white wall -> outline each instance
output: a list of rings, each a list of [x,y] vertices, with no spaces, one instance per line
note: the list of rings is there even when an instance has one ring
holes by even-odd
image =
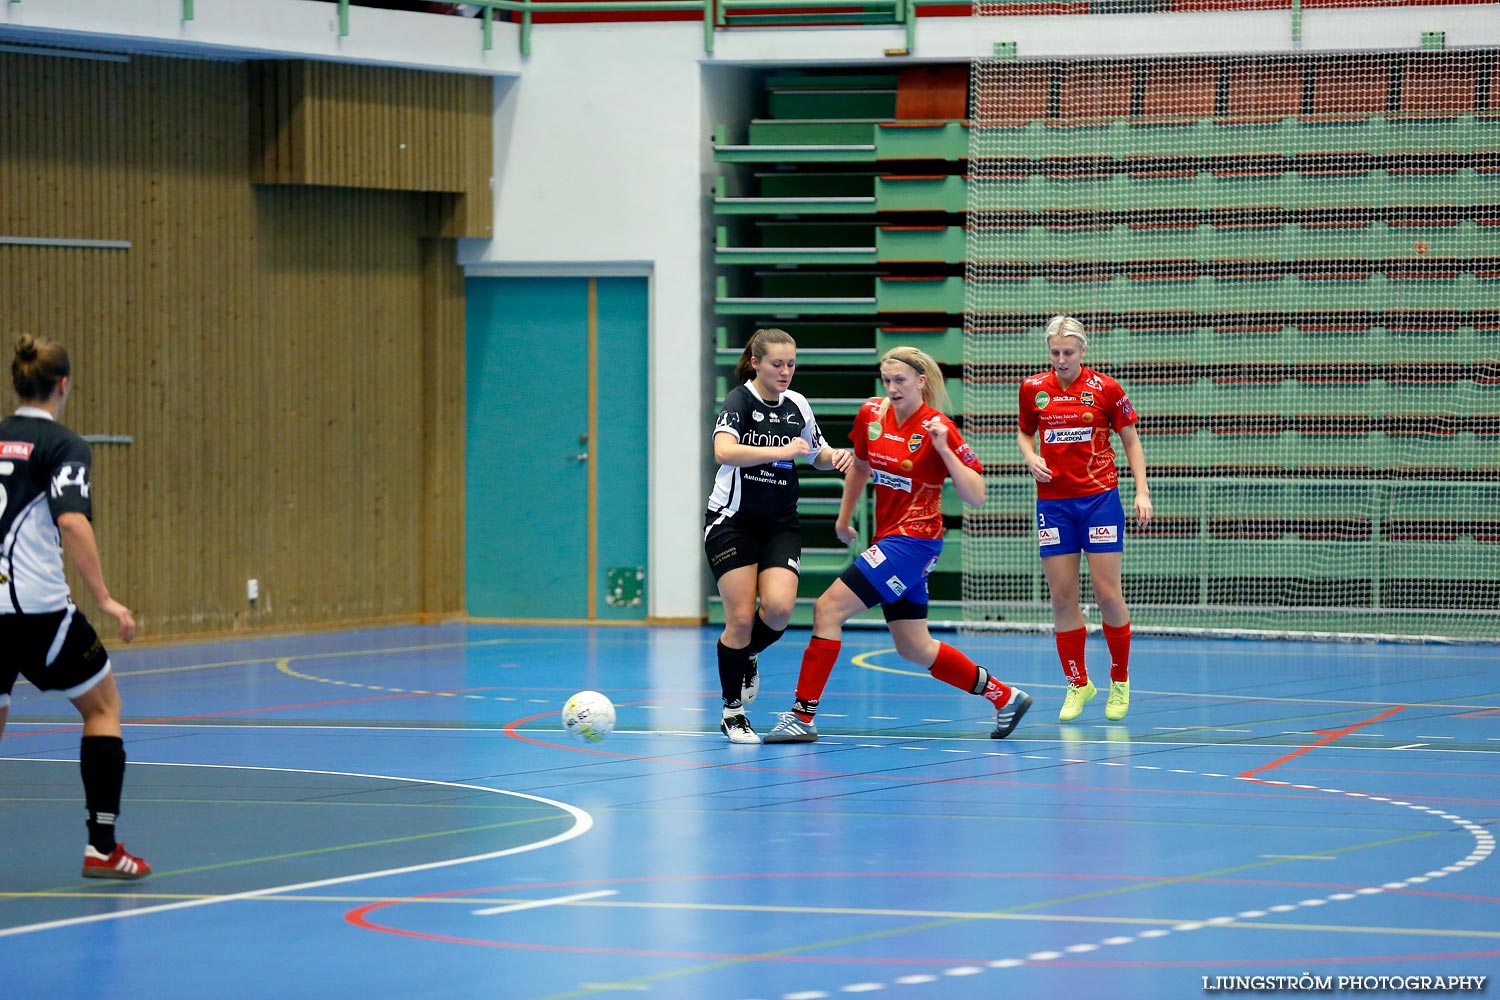
[[[912,59],[886,57],[885,51],[906,45],[899,28],[769,29],[718,32],[713,55],[704,55],[702,26],[693,22],[589,25],[543,25],[534,29],[531,56],[521,60],[514,26],[496,24],[494,51],[480,51],[477,21],[354,8],[349,38],[337,38],[332,5],[288,0],[196,0],[196,20],[181,22],[181,0],[27,0],[0,4],[0,40],[180,50],[208,56],[278,53],[488,73],[496,76],[496,238],[462,243],[461,262],[487,273],[637,273],[651,276],[650,614],[661,619],[702,615],[706,588],[699,526],[707,482],[706,430],[712,399],[711,219],[705,206],[712,179],[711,127],[744,115],[753,67],[957,60],[989,55],[996,40],[1016,41],[1021,58],[1293,50],[1289,12],[963,19],[922,18]],[[1449,46],[1500,45],[1500,19],[1494,5],[1309,10],[1302,17],[1304,51],[1418,46],[1422,31],[1445,30]]]
[[[700,518],[707,487],[701,464],[705,447],[703,358],[702,143],[698,57],[702,54],[702,27],[688,22],[657,25],[548,25],[536,32],[532,54],[519,81],[497,81],[496,215],[493,241],[463,243],[459,258],[471,273],[648,273],[651,278],[651,307],[648,609],[653,618],[696,618],[704,612]],[[600,369],[609,370],[606,344]]]

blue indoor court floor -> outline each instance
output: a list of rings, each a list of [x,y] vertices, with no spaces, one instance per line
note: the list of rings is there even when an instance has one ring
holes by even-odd
[[[824,701],[817,744],[735,747],[719,734],[714,628],[452,625],[296,635],[111,651],[125,701],[129,769],[119,833],[156,871],[139,883],[94,882],[77,877],[84,836],[75,715],[65,701],[19,683],[0,754],[0,995],[4,1000],[475,997],[534,1000],[600,996],[729,1000],[807,1000],[868,994],[926,1000],[1066,997],[1153,1000],[1211,996],[1220,977],[1450,977],[1500,974],[1500,879],[1493,832],[1500,813],[1500,657],[1495,646],[1287,643],[1136,636],[1132,659],[1133,707],[1123,723],[1105,723],[1102,693],[1073,725],[1056,722],[1063,685],[1050,635],[940,635],[1036,697],[1036,707],[1009,740],[990,741],[988,706],[899,661],[884,630],[851,630]],[[788,705],[807,631],[793,630],[761,658],[764,685],[752,719],[762,733]],[[608,692],[619,708],[619,730],[596,746],[566,739],[557,714],[567,694],[586,687]],[[1090,638],[1095,679],[1107,681],[1103,640]]]

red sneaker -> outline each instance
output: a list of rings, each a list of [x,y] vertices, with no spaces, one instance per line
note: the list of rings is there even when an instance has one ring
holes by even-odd
[[[86,846],[82,869],[82,877],[128,880],[139,879],[151,874],[151,868],[146,861],[125,851],[123,843],[118,843],[112,852],[107,856],[90,845]]]

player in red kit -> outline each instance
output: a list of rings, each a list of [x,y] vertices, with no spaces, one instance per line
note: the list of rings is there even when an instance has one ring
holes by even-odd
[[[1125,521],[1110,433],[1118,433],[1134,483],[1134,511],[1140,527],[1149,525],[1153,512],[1135,411],[1121,386],[1113,379],[1082,364],[1088,342],[1081,323],[1070,316],[1054,316],[1045,328],[1052,369],[1024,380],[1020,388],[1017,441],[1027,469],[1038,487],[1037,518],[1039,549],[1051,596],[1057,649],[1069,686],[1058,720],[1066,723],[1076,718],[1097,693],[1085,666],[1086,629],[1080,604],[1080,552],[1087,553],[1091,580],[1112,662],[1105,717],[1113,722],[1123,718],[1129,708],[1130,619],[1121,584]]]
[[[941,496],[944,480],[951,478],[962,501],[972,507],[982,506],[987,495],[981,465],[950,418],[939,408],[948,402],[940,369],[931,356],[910,346],[888,350],[878,366],[887,396],[868,400],[860,409],[851,432],[855,462],[846,477],[835,531],[846,544],[857,537],[850,520],[867,481],[874,480],[876,504],[874,542],[815,602],[813,635],[804,653],[792,708],[763,739],[766,744],[812,742],[818,738],[814,715],[840,651],[843,624],[861,611],[880,604],[898,653],[945,683],[987,699],[996,711],[992,739],[1009,736],[1033,701],[1026,693],[995,678],[955,648],[934,639],[929,633],[927,579],[941,552],[943,531]]]

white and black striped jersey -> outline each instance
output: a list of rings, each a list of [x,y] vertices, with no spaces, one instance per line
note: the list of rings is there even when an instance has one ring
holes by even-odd
[[[61,541],[55,518],[64,512],[77,512],[91,518],[90,481],[91,450],[82,437],[56,422],[46,410],[22,406],[15,415],[0,421],[0,547],[0,614],[53,612],[69,607],[70,599],[62,558]]]
[[[808,462],[817,457],[826,445],[806,398],[798,392],[786,390],[776,404],[766,403],[755,390],[751,380],[727,392],[712,434],[731,433],[743,444],[760,447],[780,447],[801,436],[809,445]],[[721,464],[707,505],[710,513],[723,516],[741,515],[765,522],[794,521],[797,515],[798,483],[793,461],[785,460],[744,468]]]

